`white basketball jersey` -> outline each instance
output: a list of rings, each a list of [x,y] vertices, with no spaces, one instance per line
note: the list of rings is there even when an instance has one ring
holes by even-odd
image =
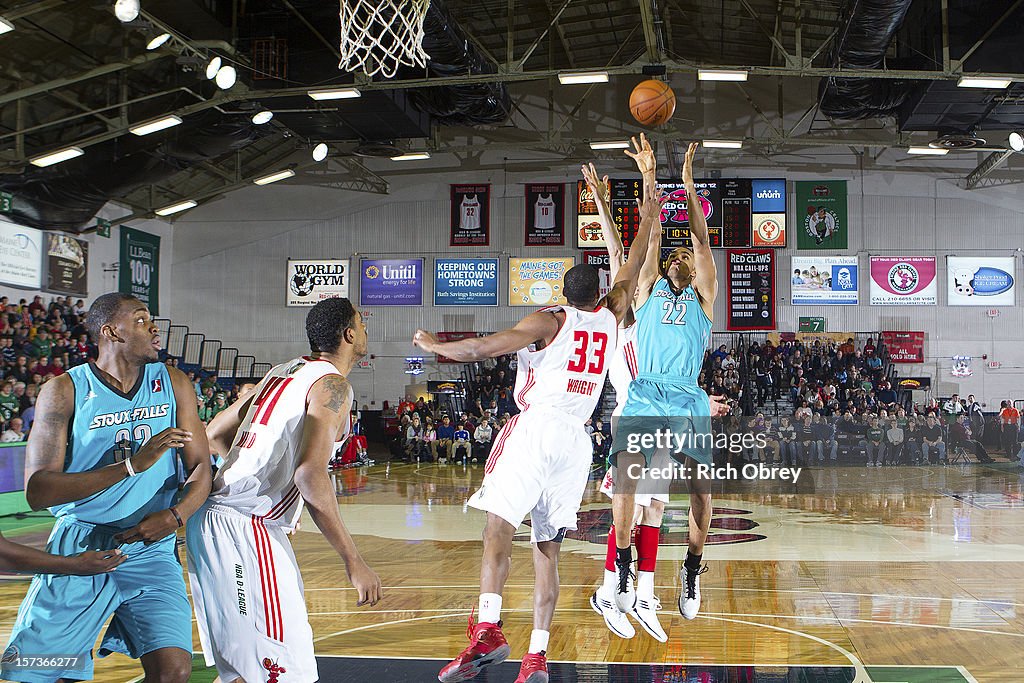
[[[614,355],[609,362],[608,377],[616,394],[616,406],[613,412],[613,416],[620,416],[627,400],[629,386],[638,373],[635,336],[636,323],[625,329],[619,329],[618,342]]]
[[[532,351],[528,348],[518,351],[518,367],[514,394],[517,405],[523,412],[536,405],[553,408],[585,420],[591,417],[602,392],[609,362],[616,346],[617,336],[617,323],[615,317],[608,309],[601,307],[594,311],[585,311],[571,307],[553,306],[541,310],[553,312],[560,310],[566,315],[565,320],[550,344],[540,351]]]
[[[255,389],[255,396],[234,438],[234,443],[215,479],[209,500],[213,504],[262,519],[265,525],[293,528],[300,516],[303,502],[294,481],[294,474],[299,462],[299,451],[306,412],[307,395],[314,383],[327,375],[341,375],[331,362],[302,357],[274,367]],[[350,427],[347,412],[339,439],[343,439]]]
[[[461,214],[460,215],[460,229],[480,229],[480,203],[476,195],[472,195],[472,199],[470,196],[465,196],[460,205]]]
[[[550,195],[541,195],[535,203],[535,219],[534,226],[538,229],[553,229],[556,227],[555,218],[555,203]]]

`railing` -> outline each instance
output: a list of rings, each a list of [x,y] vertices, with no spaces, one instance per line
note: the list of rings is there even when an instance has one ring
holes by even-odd
[[[255,357],[250,355],[241,355],[237,348],[225,347],[220,340],[206,338],[204,334],[193,332],[186,325],[174,324],[169,319],[157,318],[154,321],[160,333],[164,351],[169,355],[179,360],[179,366],[183,371],[204,374],[216,374],[220,385],[226,388],[232,388],[236,382],[257,381],[265,375],[273,366],[269,363],[257,363]]]

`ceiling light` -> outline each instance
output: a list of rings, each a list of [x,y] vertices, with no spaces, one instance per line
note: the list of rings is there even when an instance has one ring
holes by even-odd
[[[285,169],[285,170],[278,172],[269,175],[254,179],[254,184],[259,185],[265,185],[289,178],[295,176],[295,171],[291,169]]]
[[[1010,85],[1011,79],[974,77],[962,76],[957,83],[957,87],[970,88],[1005,89]]]
[[[420,152],[412,152],[396,156],[390,158],[394,161],[407,161],[428,159],[431,157],[430,152],[422,151]]]
[[[698,79],[702,81],[730,81],[745,82],[748,78],[748,72],[739,70],[708,70],[702,69],[698,71]]]
[[[15,30],[14,26],[11,22],[7,20],[0,16],[0,34],[2,34]]]
[[[190,209],[197,206],[197,202],[193,200],[189,200],[178,203],[155,210],[156,215],[161,216],[166,216]]]
[[[313,148],[312,153],[312,157],[314,161],[319,162],[323,161],[327,157],[328,153],[328,145],[325,143],[319,143]]]
[[[345,88],[309,91],[308,96],[317,101],[340,99],[348,99],[361,97],[361,93],[359,89],[354,87],[347,87]]]
[[[743,145],[743,142],[738,140],[702,140],[702,147],[707,148],[741,149]]]
[[[139,0],[116,0],[114,4],[114,12],[117,19],[124,23],[131,22],[138,18],[140,11],[140,5]]]
[[[1009,134],[1008,141],[1011,148],[1015,151],[1020,152],[1024,151],[1024,135],[1018,131],[1014,131]]]
[[[235,85],[237,78],[237,73],[234,67],[229,65],[225,65],[218,70],[215,78],[215,82],[218,87],[223,90],[229,89]]]
[[[907,154],[918,155],[928,155],[943,156],[949,153],[949,149],[943,148],[936,148],[928,146],[913,146],[907,149]]]
[[[150,40],[145,48],[150,51],[157,49],[166,43],[171,39],[171,33],[161,33]]]
[[[58,151],[30,159],[30,163],[38,167],[44,167],[56,164],[83,155],[84,151],[80,148],[76,147],[70,147]]]
[[[182,123],[182,119],[175,115],[170,115],[142,124],[136,126],[129,129],[130,132],[138,136],[143,136],[178,125]]]
[[[205,74],[208,80],[214,80],[222,66],[222,60],[220,56],[214,56],[208,63],[206,67]]]
[[[605,142],[591,142],[589,147],[593,150],[624,149],[628,149],[630,145],[629,141],[609,141]]]
[[[252,116],[251,120],[254,124],[258,125],[262,125],[267,123],[273,119],[274,115],[272,111],[266,110],[261,110]]]
[[[558,78],[561,84],[565,85],[572,84],[603,83],[607,83],[609,79],[609,73],[603,72],[573,72],[559,73]]]

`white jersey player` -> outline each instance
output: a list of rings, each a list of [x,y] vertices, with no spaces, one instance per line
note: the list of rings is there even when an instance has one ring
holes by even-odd
[[[348,433],[352,390],[344,375],[366,351],[366,327],[348,299],[327,299],[314,306],[307,318],[307,334],[316,357],[302,357],[274,367],[252,391],[214,419],[207,429],[212,450],[226,457],[206,504],[189,520],[187,529],[188,565],[200,639],[207,665],[216,665],[221,682],[275,680],[287,671],[287,680],[314,682],[318,676],[301,577],[286,533],[295,528],[305,502],[314,521],[344,561],[361,603],[375,604],[380,597],[380,580],[361,558],[340,517],[333,486],[326,468],[336,443]]]
[[[534,207],[535,213],[534,227],[538,229],[549,230],[556,228],[555,213],[556,204],[551,195],[539,195]]]
[[[548,308],[529,315],[512,328],[487,337],[444,343],[420,329],[412,341],[421,348],[465,363],[518,351],[519,365],[514,395],[521,412],[506,424],[496,438],[480,489],[471,498],[470,505],[487,512],[478,618],[470,629],[471,644],[441,671],[438,677],[442,683],[453,683],[475,677],[482,668],[505,660],[511,652],[500,625],[501,596],[508,574],[513,535],[527,513],[531,518],[535,573],[534,629],[527,655],[523,657],[518,681],[547,681],[546,652],[558,591],[557,561],[560,544],[567,529],[576,529],[576,517],[587,483],[594,448],[584,426],[596,407],[607,372],[607,363],[616,345],[616,326],[628,312],[646,250],[637,250],[620,270],[612,291],[601,300],[597,270],[582,264],[566,272],[562,287],[569,306]],[[653,190],[644,196],[638,239],[646,240],[661,211]],[[644,138],[635,156],[651,149]]]
[[[478,230],[481,226],[480,210],[481,206],[477,195],[468,195],[463,197],[460,206],[460,229],[469,230]]]

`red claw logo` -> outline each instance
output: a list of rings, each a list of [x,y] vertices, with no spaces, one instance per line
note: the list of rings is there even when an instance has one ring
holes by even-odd
[[[687,194],[686,188],[681,188],[667,194],[663,203],[660,219],[662,223],[679,224],[688,223]],[[704,194],[698,193],[698,199],[701,205],[706,220],[713,214],[713,205]]]
[[[286,673],[286,669],[278,665],[269,658],[264,658],[262,662],[263,666],[269,673],[268,679],[267,683],[278,683],[280,675]]]

